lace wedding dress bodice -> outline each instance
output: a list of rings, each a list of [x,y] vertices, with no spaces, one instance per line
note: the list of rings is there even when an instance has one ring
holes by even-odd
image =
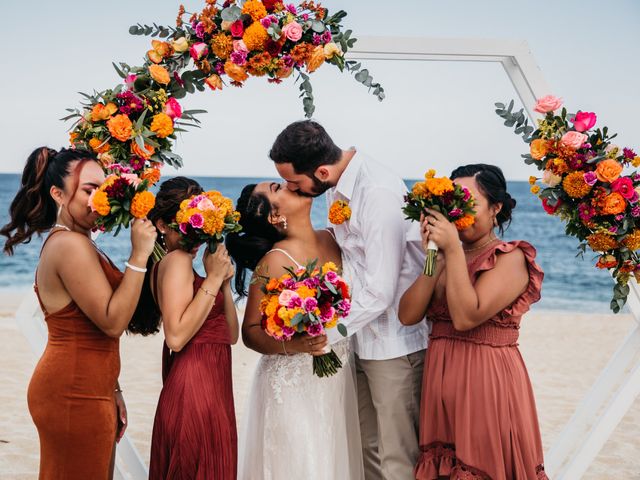
[[[332,346],[344,365],[334,376],[319,378],[312,373],[312,356],[306,354],[286,355],[263,355],[258,362],[246,411],[240,446],[239,480],[286,480],[290,479],[325,480],[347,479],[358,480],[364,478],[361,456],[361,449],[353,359],[348,340],[342,340]]]

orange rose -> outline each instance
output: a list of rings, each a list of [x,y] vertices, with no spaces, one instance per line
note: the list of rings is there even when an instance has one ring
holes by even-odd
[[[107,122],[107,126],[111,135],[118,140],[123,142],[128,140],[131,136],[132,132],[132,123],[128,116],[124,114],[120,114],[110,118]]]
[[[141,180],[147,180],[149,186],[152,186],[158,182],[161,176],[161,171],[157,168],[146,168],[140,176]]]
[[[166,68],[162,66],[158,65],[149,65],[148,70],[153,80],[160,84],[164,85],[168,85],[170,82],[170,75]]]
[[[234,81],[238,82],[242,82],[246,80],[248,76],[245,70],[242,66],[234,64],[234,63],[228,59],[224,66],[225,73]]]
[[[163,113],[157,113],[153,118],[150,128],[151,131],[155,133],[157,137],[161,138],[165,138],[172,134],[174,130],[173,121],[167,114]]]
[[[91,120],[94,122],[103,121],[109,119],[112,115],[118,111],[117,106],[113,103],[110,102],[106,105],[100,103],[96,104],[93,108],[91,114]]]
[[[99,154],[108,152],[110,150],[110,146],[108,142],[105,142],[98,138],[94,137],[89,140],[89,145],[94,152]]]
[[[139,218],[144,218],[148,213],[155,205],[155,196],[149,191],[141,191],[143,192],[136,193],[133,198],[131,203],[130,212],[134,217]]]
[[[596,175],[599,181],[607,183],[610,183],[616,180],[620,175],[623,169],[622,165],[616,160],[612,159],[607,159],[598,163],[596,171]]]
[[[217,89],[221,90],[223,86],[222,81],[219,75],[215,74],[213,74],[206,79],[205,82],[212,90],[217,90]]]
[[[133,141],[131,144],[131,152],[132,154],[144,159],[148,159],[156,152],[153,146],[146,144],[144,150],[138,146],[137,142]]]
[[[73,146],[76,142],[77,137],[78,139],[79,134],[76,132],[71,132],[69,135],[69,144]]]
[[[548,152],[548,144],[546,140],[542,139],[536,139],[531,142],[530,147],[530,153],[533,159],[540,160],[546,156]]]
[[[167,42],[161,41],[154,39],[152,42],[152,50],[149,50],[147,53],[149,59],[156,64],[161,63],[164,58],[169,56],[173,53],[173,49],[171,45]]]
[[[307,62],[307,69],[309,73],[313,72],[319,68],[323,64],[325,60],[324,47],[319,45],[314,48]]]
[[[622,195],[617,192],[613,192],[605,197],[603,202],[602,209],[603,214],[609,214],[616,215],[623,212],[626,208],[626,201]]]

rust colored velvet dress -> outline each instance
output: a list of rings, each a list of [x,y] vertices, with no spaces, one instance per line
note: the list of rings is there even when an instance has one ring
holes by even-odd
[[[47,312],[40,301],[48,329],[48,341],[44,352],[35,369],[28,388],[28,407],[40,437],[40,468],[39,479],[44,480],[100,480],[110,478],[112,473],[112,460],[117,428],[117,418],[114,394],[120,369],[119,339],[110,337],[103,332],[71,301],[67,306],[55,312]],[[113,289],[117,288],[123,275],[106,257],[99,253],[100,264]]]
[[[523,241],[500,243],[479,255],[468,264],[469,274],[474,284],[480,273],[494,268],[497,255],[519,248],[524,252],[529,272],[529,283],[525,292],[510,306],[488,321],[469,331],[462,332],[454,330],[444,298],[431,304],[427,316],[433,323],[424,371],[420,427],[420,443],[421,453],[415,469],[416,480],[429,480],[444,477],[453,479],[532,480],[547,479],[543,465],[543,452],[534,397],[527,371],[517,345],[521,316],[539,299],[543,273],[534,261],[536,253],[534,247]]]
[[[213,307],[200,329],[180,352],[171,352],[165,343],[163,347],[163,385],[158,404],[153,429],[150,463],[150,479],[196,480],[235,480],[237,470],[237,436],[232,384],[230,333],[224,312],[224,295],[219,291]],[[196,274],[193,287],[195,295],[204,279]],[[154,281],[157,274],[157,268],[154,272]]]

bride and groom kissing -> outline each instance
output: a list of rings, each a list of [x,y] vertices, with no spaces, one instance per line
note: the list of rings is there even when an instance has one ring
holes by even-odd
[[[262,354],[257,367],[246,411],[240,446],[239,479],[407,479],[412,477],[419,454],[418,437],[422,375],[429,328],[426,322],[404,327],[398,319],[399,299],[421,273],[424,257],[418,225],[406,221],[401,211],[407,187],[394,172],[356,149],[340,150],[320,124],[309,120],[292,123],[276,138],[269,155],[284,183],[264,182],[244,187],[236,207],[241,215],[242,233],[227,235],[227,248],[236,265],[235,290],[248,298],[241,332],[246,346]],[[286,273],[285,268],[300,267],[312,259],[341,266],[352,293],[352,308],[345,322],[349,336],[346,340],[333,329],[320,337],[297,336],[287,343],[274,340],[262,330],[259,306],[262,294],[259,276],[276,277]],[[323,230],[315,230],[310,219],[313,198],[325,193],[328,206],[339,200],[349,205],[351,216]],[[344,367],[331,377],[321,378],[310,374],[313,355],[322,355],[329,343],[340,358]],[[256,273],[247,290],[247,279],[252,270]]]

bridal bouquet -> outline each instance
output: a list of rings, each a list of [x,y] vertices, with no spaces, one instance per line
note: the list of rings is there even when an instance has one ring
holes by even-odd
[[[153,166],[136,173],[129,167],[118,164],[112,164],[106,169],[110,173],[103,184],[92,192],[88,201],[88,205],[92,212],[97,212],[100,216],[96,222],[96,228],[101,231],[110,231],[116,227],[115,236],[123,225],[127,225],[135,218],[144,218],[155,205],[155,196],[147,189],[157,182],[160,177],[160,172],[158,166]]]
[[[538,100],[534,110],[545,116],[537,121],[537,130],[529,126],[522,110],[512,113],[513,101],[508,106],[496,103],[496,113],[505,119],[505,125],[511,127],[515,126],[515,130],[529,146],[529,153],[522,155],[526,163],[534,165],[542,172],[541,177],[530,176],[531,191],[540,198],[543,207],[548,214],[559,216],[565,223],[567,234],[579,239],[579,255],[583,255],[588,247],[599,255],[596,267],[610,270],[616,282],[610,308],[617,313],[624,305],[629,292],[628,282],[632,275],[640,281],[640,257],[637,251],[640,247],[640,174],[634,172],[624,176],[623,170],[630,165],[640,167],[640,158],[633,150],[614,145],[610,142],[616,135],[609,135],[608,127],[594,128],[598,119],[595,113],[580,111],[570,115],[562,105],[562,100],[553,96],[547,96]]]
[[[432,209],[441,213],[460,230],[467,228],[474,224],[475,218],[474,201],[470,191],[465,187],[457,184],[447,177],[435,177],[435,170],[430,169],[425,175],[425,181],[415,183],[410,193],[406,195],[405,200],[406,204],[403,208],[406,218],[415,221],[420,221],[421,215],[425,213],[425,209]],[[435,270],[438,247],[433,241],[429,240],[424,270],[425,275],[432,276]]]
[[[182,201],[174,222],[169,226],[180,233],[180,241],[183,248],[190,251],[202,244],[206,243],[210,252],[215,252],[218,243],[222,242],[224,235],[231,232],[239,232],[242,228],[239,223],[240,217],[239,212],[235,211],[231,199],[224,197],[219,191],[208,191],[193,196]]]
[[[269,278],[263,289],[264,295],[260,303],[260,311],[262,315],[262,326],[266,333],[278,341],[288,341],[295,335],[306,334],[313,337],[325,334],[325,330],[336,327],[341,334],[347,336],[346,327],[338,321],[350,314],[351,299],[348,285],[338,273],[336,265],[330,262],[326,263],[319,269],[316,265],[316,261],[312,261],[299,271],[289,267],[287,273],[279,278]],[[335,352],[329,347],[326,354],[313,357],[313,373],[320,377],[333,375],[343,365]]]

